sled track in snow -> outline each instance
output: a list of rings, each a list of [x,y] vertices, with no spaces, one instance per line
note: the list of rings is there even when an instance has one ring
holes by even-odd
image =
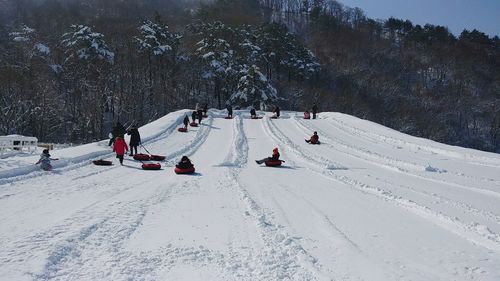
[[[421,217],[427,219],[433,223],[442,227],[462,237],[471,242],[481,245],[486,248],[500,253],[500,235],[492,232],[485,226],[477,224],[466,225],[457,218],[452,218],[440,213],[434,211],[427,207],[419,205],[413,201],[399,197],[390,192],[374,186],[364,183],[352,178],[335,174],[335,172],[324,168],[330,166],[329,162],[321,162],[310,156],[304,157],[307,154],[287,137],[268,119],[264,119],[263,125],[271,138],[278,143],[286,144],[289,151],[293,152],[298,158],[302,158],[311,161],[310,165],[314,167],[309,169],[330,179],[343,183],[367,194],[371,194],[385,201],[393,203],[408,210]],[[325,159],[321,157],[316,159]]]
[[[446,184],[465,189],[472,189],[477,192],[488,195],[500,197],[500,193],[488,189],[484,189],[475,187],[465,186],[459,183],[446,181],[432,177],[427,177],[414,172],[415,171],[426,171],[426,166],[414,163],[404,161],[387,156],[342,142],[336,139],[328,137],[329,134],[318,128],[313,128],[307,125],[302,121],[295,119],[296,125],[304,129],[304,131],[313,130],[320,132],[323,138],[340,146],[368,157],[376,159],[372,160],[357,155],[347,151],[340,151],[334,146],[328,143],[321,143],[335,150],[378,166],[385,167],[392,170],[410,175],[415,177],[420,178],[438,183]],[[466,175],[462,173],[438,169],[442,173],[450,174],[459,178],[464,178],[478,182],[482,182],[491,184],[493,180],[486,178],[480,178]],[[400,166],[405,166],[411,169],[405,169]],[[500,182],[496,181],[495,184],[500,185]],[[374,141],[376,140],[369,139],[369,141]]]
[[[488,211],[481,210],[474,207],[472,205],[457,201],[451,199],[437,194],[419,190],[407,185],[391,182],[386,179],[382,179],[368,174],[364,176],[373,178],[382,183],[390,185],[397,188],[398,187],[423,196],[437,200],[441,203],[445,203],[449,206],[464,212],[468,212],[477,214],[486,219],[500,224],[500,216]],[[351,153],[339,150],[333,145],[324,141],[321,145],[328,147],[334,150],[360,160],[365,161],[375,166],[385,167],[385,166],[376,161],[370,160]],[[296,119],[295,121],[298,127],[302,129],[303,133],[309,132],[311,130],[315,130],[324,136],[324,132],[316,128],[312,128],[303,124],[301,121]],[[427,180],[435,181],[432,179],[428,179],[427,177],[423,177],[410,172],[410,171],[395,168],[390,170],[411,176],[413,176]],[[348,149],[356,150],[357,148],[325,136],[323,139],[325,139],[329,142],[334,142]],[[466,187],[464,188],[468,189],[471,187]],[[362,148],[361,151],[365,151]],[[391,169],[393,166],[389,166]],[[472,191],[476,193],[476,190]],[[380,161],[382,161],[381,157]]]

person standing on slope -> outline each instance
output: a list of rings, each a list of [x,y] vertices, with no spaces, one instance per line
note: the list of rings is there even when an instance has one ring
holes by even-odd
[[[276,118],[279,118],[280,116],[280,110],[279,106],[276,106],[274,110],[274,111]]]
[[[192,123],[196,123],[197,115],[197,111],[195,111],[197,110],[193,111],[191,116],[192,118]]]
[[[197,109],[197,112],[198,124],[202,125],[201,124],[203,117],[203,109],[201,109],[201,107]]]
[[[256,113],[255,107],[254,109],[253,107],[250,111],[251,118],[253,119],[257,118]]]
[[[316,104],[314,104],[312,108],[313,118],[314,119],[316,119],[316,115],[318,111],[318,108]]]
[[[231,118],[233,117],[233,110],[232,106],[228,103],[226,108],[228,112],[228,116],[226,117]]]
[[[52,166],[50,162],[52,160],[58,160],[58,158],[50,158],[49,150],[48,149],[44,149],[38,162],[35,163],[35,165],[42,163],[41,164],[41,169],[45,171],[50,171],[52,170]]]
[[[112,135],[110,140],[108,146],[111,146],[115,141],[116,137],[123,137],[126,131],[124,126],[119,122],[117,122],[113,128],[112,131],[111,135]]]
[[[113,146],[113,151],[116,152],[116,158],[118,158],[120,162],[121,165],[123,165],[124,154],[128,151],[128,147],[125,141],[122,137],[116,137],[115,142]]]
[[[130,156],[131,156],[135,155],[133,154],[135,148],[135,154],[137,154],[137,148],[141,143],[141,138],[136,124],[133,124],[131,129],[126,133],[131,136],[130,139],[129,146],[130,144]]]
[[[206,117],[207,115],[208,110],[208,106],[206,102],[203,107],[203,116]]]
[[[270,157],[265,158],[260,160],[256,160],[257,165],[258,164],[261,164],[267,161],[279,161],[280,154],[279,153],[278,148],[274,148],[273,151],[272,156]]]
[[[186,129],[187,129],[189,122],[189,118],[187,114],[186,114],[183,121],[184,127]]]

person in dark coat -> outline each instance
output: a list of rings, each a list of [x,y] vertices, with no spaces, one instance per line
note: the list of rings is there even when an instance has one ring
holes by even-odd
[[[256,160],[257,165],[258,164],[261,164],[267,161],[279,161],[280,154],[279,153],[278,148],[274,148],[273,151],[273,153],[271,157],[268,157],[260,160]]]
[[[256,113],[256,111],[253,107],[250,111],[251,118],[257,118]]]
[[[233,116],[233,110],[231,105],[229,103],[226,108],[228,112],[228,117],[232,118]]]
[[[277,118],[281,117],[280,116],[280,110],[279,106],[276,106],[274,112]]]
[[[314,106],[313,104],[312,111],[313,115],[313,119],[316,119],[316,115],[318,111],[318,108],[316,104]]]
[[[181,159],[181,160],[176,166],[177,168],[182,169],[188,169],[193,167],[193,165],[190,160],[187,156],[183,156]]]
[[[111,146],[115,141],[116,137],[121,137],[123,138],[126,132],[126,130],[124,126],[119,122],[117,122],[113,128],[111,134],[111,138],[109,142],[108,146]]]
[[[203,107],[203,116],[207,116],[208,109],[208,105],[205,103]]]
[[[133,154],[135,148],[135,154],[137,154],[137,148],[141,143],[141,138],[136,124],[134,124],[131,129],[126,133],[131,136],[130,139],[129,145],[130,147],[130,156],[131,156],[135,155]]]
[[[197,111],[193,111],[191,116],[192,118],[192,123],[196,123],[197,115]]]
[[[187,129],[189,122],[189,118],[186,114],[185,117],[183,121],[184,127]]]
[[[197,112],[198,124],[202,125],[201,124],[203,117],[203,110],[200,108],[198,108]]]
[[[304,140],[308,143],[314,144],[318,144],[320,143],[319,141],[319,137],[316,131],[315,131],[309,140]]]

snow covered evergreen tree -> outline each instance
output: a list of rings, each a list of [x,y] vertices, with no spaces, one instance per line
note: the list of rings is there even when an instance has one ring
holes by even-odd
[[[236,92],[231,95],[230,99],[231,103],[241,108],[246,108],[250,106],[261,110],[265,110],[273,103],[277,100],[277,92],[270,82],[260,70],[258,66],[252,65],[242,72],[243,76],[239,80]]]

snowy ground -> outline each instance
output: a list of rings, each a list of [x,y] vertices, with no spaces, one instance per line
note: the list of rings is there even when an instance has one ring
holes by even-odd
[[[36,156],[19,161],[7,158],[0,159],[0,280],[426,280],[500,280],[500,155],[455,147],[405,135],[374,123],[337,113],[324,113],[319,120],[303,120],[300,113],[285,112],[282,119],[248,120],[248,113],[237,112],[234,120],[224,120],[220,111],[212,111],[201,127],[182,133],[176,131],[186,111],[178,111],[140,128],[149,152],[168,156],[162,171],[142,171],[138,162],[126,158],[125,166],[100,167],[89,164],[92,159],[105,158],[115,161],[106,141],[55,151],[53,156],[61,158],[53,172],[43,172],[28,164],[38,161]],[[269,156],[273,147],[279,147],[285,165],[280,168],[259,167],[253,160]],[[189,155],[199,172],[194,175],[174,175],[173,164],[183,155]],[[317,130],[323,143],[318,146],[306,144],[304,139]]]

